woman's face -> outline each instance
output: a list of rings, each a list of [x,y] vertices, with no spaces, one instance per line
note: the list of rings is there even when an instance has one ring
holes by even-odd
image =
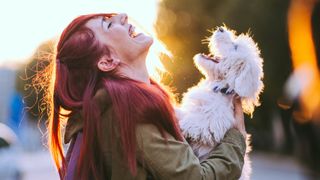
[[[142,33],[136,35],[134,31],[134,26],[128,23],[128,16],[125,14],[119,14],[110,18],[104,17],[99,17],[89,20],[86,25],[88,27],[94,31],[95,35],[100,42],[106,45],[111,50],[111,55],[115,56],[126,63],[130,63],[137,59],[141,56],[146,55],[150,46],[154,43],[152,38]]]

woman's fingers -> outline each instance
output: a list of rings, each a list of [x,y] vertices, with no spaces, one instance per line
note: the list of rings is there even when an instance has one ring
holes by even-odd
[[[243,135],[245,137],[246,137],[246,133],[244,121],[244,116],[241,102],[241,98],[239,96],[235,96],[234,99],[234,108],[235,124],[235,128],[239,130]]]

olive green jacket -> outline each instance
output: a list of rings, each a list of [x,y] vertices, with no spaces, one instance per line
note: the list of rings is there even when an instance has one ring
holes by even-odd
[[[150,124],[138,124],[136,128],[137,152],[137,176],[132,176],[121,153],[120,140],[119,134],[113,129],[117,129],[111,114],[112,109],[110,105],[110,101],[105,90],[99,90],[93,99],[98,102],[103,111],[101,120],[103,127],[105,127],[104,135],[106,138],[103,148],[103,152],[105,152],[105,156],[103,157],[106,161],[107,167],[106,171],[111,175],[111,180],[129,180],[133,179],[138,180],[152,179],[173,180],[212,180],[219,179],[223,180],[232,179],[237,179],[240,177],[242,168],[244,161],[245,147],[245,142],[244,138],[238,130],[234,129],[229,130],[221,142],[210,154],[208,159],[200,163],[198,158],[194,154],[191,148],[186,141],[181,142],[172,137],[168,132],[166,135],[167,139],[165,139],[154,125]],[[79,114],[70,118],[67,124],[64,137],[65,143],[69,143],[76,133],[82,130],[83,124]]]

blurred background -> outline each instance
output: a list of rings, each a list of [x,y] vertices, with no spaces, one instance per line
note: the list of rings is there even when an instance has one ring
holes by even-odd
[[[33,0],[25,1],[14,0],[0,3],[0,20],[1,24],[0,37],[0,173],[0,180],[23,179],[58,179],[58,175],[46,147],[46,105],[42,99],[43,91],[40,85],[33,81],[39,71],[45,68],[53,54],[56,41],[59,35],[71,20],[81,14],[103,12],[126,12],[132,20],[146,31],[158,38],[171,53],[171,57],[163,55],[161,59],[168,72],[163,78],[163,83],[172,87],[179,98],[190,87],[196,84],[203,77],[194,66],[192,57],[199,52],[208,53],[207,45],[201,41],[211,35],[211,31],[216,27],[224,24],[240,33],[250,32],[260,48],[264,62],[264,78],[265,88],[261,98],[262,105],[255,110],[252,118],[246,116],[246,125],[248,133],[252,134],[252,142],[253,150],[251,157],[253,164],[253,172],[252,179],[320,179],[320,81],[319,70],[320,48],[320,0],[270,0],[266,1],[256,0],[151,0],[124,0],[120,2],[115,0],[98,0],[94,1],[76,0],[64,1],[60,0],[52,1],[47,0],[39,1]]]

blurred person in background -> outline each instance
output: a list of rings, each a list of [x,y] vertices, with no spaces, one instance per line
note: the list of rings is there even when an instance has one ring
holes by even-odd
[[[94,14],[80,16],[72,21],[62,33],[56,49],[56,57],[52,65],[53,71],[52,84],[49,95],[51,95],[51,115],[48,126],[49,134],[49,146],[61,179],[176,179],[236,179],[240,177],[245,149],[244,137],[246,133],[244,125],[244,120],[240,99],[235,99],[235,111],[234,115],[237,120],[233,129],[229,130],[219,146],[213,150],[207,160],[200,163],[190,147],[182,136],[176,121],[171,94],[155,81],[150,78],[146,68],[146,58],[149,48],[153,42],[152,38],[142,33],[137,34],[132,25],[128,23],[128,18],[126,14]],[[62,142],[61,127],[66,117],[67,121],[64,134],[64,143],[70,143],[67,154],[65,157]]]
[[[19,169],[18,162],[15,155],[16,151],[17,141],[17,137],[13,130],[4,124],[0,122],[0,179],[3,180],[18,180],[22,179],[21,173]]]
[[[21,95],[17,92],[15,91],[12,96],[10,102],[10,110],[9,125],[14,131],[18,136],[20,139],[20,134],[19,128],[21,121],[23,113],[23,101]]]

